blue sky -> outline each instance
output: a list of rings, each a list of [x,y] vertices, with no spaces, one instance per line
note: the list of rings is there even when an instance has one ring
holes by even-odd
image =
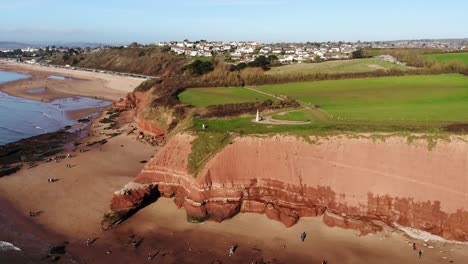
[[[468,1],[462,0],[324,0],[318,1],[308,0],[164,0],[0,0],[0,41],[81,41],[115,43],[129,43],[133,41],[144,43],[172,40],[182,40],[186,38],[193,40],[203,39],[216,40],[253,40],[265,42],[298,41],[338,41],[415,39],[426,38],[468,38]]]

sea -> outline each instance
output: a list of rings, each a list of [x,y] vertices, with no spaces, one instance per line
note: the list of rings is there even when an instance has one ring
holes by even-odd
[[[111,102],[80,96],[54,100],[50,102],[44,102],[17,97],[0,92],[0,145],[5,144],[45,133],[55,132],[67,126],[73,126],[79,123],[77,120],[73,120],[67,117],[66,111],[85,109],[88,108],[103,108],[111,104]],[[0,71],[0,84],[3,83],[23,79],[31,76],[12,72]],[[46,88],[42,87],[38,87],[28,92],[33,93],[37,93],[46,92]],[[54,79],[60,79],[60,76],[53,76]],[[65,77],[63,80],[68,81]]]

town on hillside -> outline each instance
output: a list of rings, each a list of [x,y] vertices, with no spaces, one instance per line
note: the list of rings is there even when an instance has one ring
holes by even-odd
[[[66,56],[98,52],[106,49],[149,46],[159,46],[165,51],[174,53],[178,55],[196,58],[209,58],[215,56],[222,57],[226,62],[237,63],[246,63],[251,62],[260,56],[275,56],[278,62],[282,64],[317,62],[332,60],[340,60],[353,58],[353,52],[362,49],[436,49],[445,52],[456,52],[468,49],[468,40],[464,39],[434,40],[383,41],[371,42],[345,42],[341,41],[337,42],[317,42],[295,43],[261,43],[254,41],[209,41],[205,40],[191,41],[186,39],[182,41],[177,41],[161,42],[142,45],[144,44],[133,43],[127,46],[110,46],[84,47],[44,46],[28,47],[20,49],[2,49],[0,45],[0,58],[7,58],[20,60],[32,64],[45,62],[47,55],[59,54],[62,53]]]

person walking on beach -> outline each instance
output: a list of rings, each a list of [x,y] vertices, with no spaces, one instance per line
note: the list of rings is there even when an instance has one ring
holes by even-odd
[[[234,245],[230,247],[229,252],[229,256],[231,256],[235,253],[237,246],[238,245]]]
[[[303,243],[305,239],[307,234],[305,233],[307,232],[303,232],[301,235],[301,240]]]
[[[416,251],[417,249],[416,243],[413,243],[413,250]]]
[[[423,254],[423,252],[420,248],[419,253],[419,257],[421,260],[421,258]]]

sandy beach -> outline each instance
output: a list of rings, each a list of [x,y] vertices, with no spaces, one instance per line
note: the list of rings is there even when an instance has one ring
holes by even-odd
[[[104,134],[124,131],[127,127],[105,130],[106,125],[91,129],[94,136],[83,138],[75,151],[63,152],[73,157],[57,162],[49,162],[30,169],[24,168],[11,176],[0,178],[0,194],[2,210],[0,217],[8,228],[0,229],[0,240],[11,242],[25,250],[21,255],[4,255],[8,263],[48,263],[50,260],[41,260],[46,254],[45,247],[68,240],[67,252],[58,263],[148,263],[148,253],[154,257],[151,262],[160,263],[320,263],[325,259],[330,263],[462,263],[468,259],[468,246],[437,242],[426,242],[409,238],[401,232],[388,228],[380,233],[362,236],[356,231],[328,227],[318,218],[303,218],[293,227],[287,228],[279,222],[270,220],[263,214],[242,214],[221,223],[209,222],[195,224],[186,222],[185,210],[177,208],[171,199],[162,198],[139,211],[115,229],[101,232],[100,225],[103,215],[108,210],[111,194],[133,179],[159,148],[138,140],[136,135],[123,133],[108,140],[106,144],[86,145],[91,142],[109,137]],[[0,64],[1,69],[31,74],[32,79],[14,82],[3,86],[1,90],[15,95],[44,100],[70,95],[81,95],[116,100],[132,90],[141,79],[120,80],[124,77],[95,75],[86,77],[86,73],[65,70]],[[25,95],[25,90],[40,87],[43,78],[52,74],[58,74],[76,79],[65,85],[55,80],[45,80],[51,94]],[[425,253],[419,261],[417,252],[410,247],[414,241]],[[231,245],[239,245],[234,256],[227,255]],[[136,239],[142,242],[138,248],[133,248],[130,241]],[[44,211],[41,215],[34,217],[29,216],[29,211]],[[305,241],[301,243],[300,234],[305,231],[307,235]],[[95,242],[86,247],[86,240],[95,238]],[[53,183],[47,183],[49,178],[60,179]],[[22,237],[23,233],[30,234],[27,238]]]
[[[101,73],[83,71],[59,68],[54,68],[36,65],[23,64],[12,62],[0,61],[0,70],[9,71],[30,75],[30,78],[11,82],[0,85],[0,90],[11,95],[37,100],[48,101],[59,98],[63,98],[73,96],[84,96],[113,101],[117,101],[128,93],[134,90],[144,79],[137,78],[118,76]],[[40,88],[46,88],[44,93],[29,93],[26,91]],[[54,75],[66,77],[71,79],[65,80],[59,80],[47,78]]]

